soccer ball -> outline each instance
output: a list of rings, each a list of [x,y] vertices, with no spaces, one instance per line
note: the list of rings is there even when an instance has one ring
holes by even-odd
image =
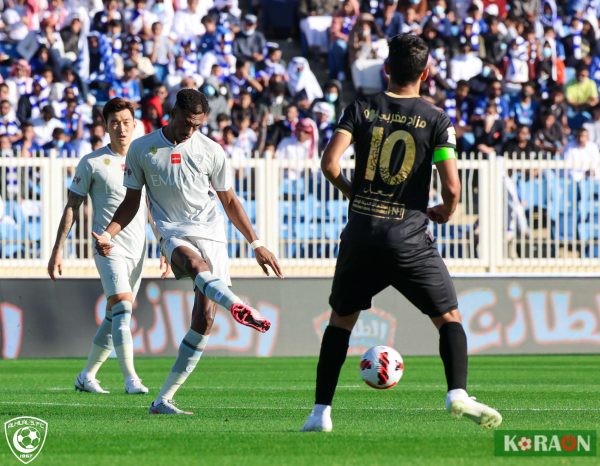
[[[360,361],[360,374],[365,383],[376,389],[387,389],[396,385],[403,375],[404,365],[401,355],[394,349],[390,347],[379,345],[371,348],[365,352]]]
[[[39,444],[41,440],[41,436],[37,429],[33,427],[24,427],[17,433],[17,441],[21,447],[27,450],[34,450]]]

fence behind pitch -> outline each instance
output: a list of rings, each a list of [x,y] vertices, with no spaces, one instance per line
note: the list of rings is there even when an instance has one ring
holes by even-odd
[[[549,154],[535,154],[524,157],[509,156],[484,158],[481,154],[464,154],[457,163],[462,184],[461,203],[451,222],[445,225],[430,225],[441,254],[454,272],[471,273],[500,272],[598,272],[600,252],[600,182],[593,171],[580,166],[571,166]],[[323,177],[317,160],[294,162],[275,160],[249,159],[234,165],[235,189],[260,237],[279,257],[288,275],[330,275],[339,246],[339,236],[347,219],[348,203]],[[0,269],[3,275],[42,276],[50,253],[77,159],[51,157],[0,157],[0,195],[3,201],[0,220]],[[85,202],[65,246],[65,269],[77,275],[93,273],[93,244],[91,240],[91,203]],[[255,275],[258,271],[246,240],[228,223],[227,234],[234,275]],[[148,272],[156,266],[159,248],[148,226]],[[441,201],[441,187],[435,170],[430,195],[430,205]],[[353,159],[342,162],[345,175],[352,178],[354,166]]]

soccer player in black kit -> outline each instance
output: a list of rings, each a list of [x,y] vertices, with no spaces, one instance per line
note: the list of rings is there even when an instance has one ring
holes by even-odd
[[[427,78],[428,47],[420,37],[403,33],[390,40],[389,55],[384,68],[389,77],[388,90],[376,95],[358,99],[345,109],[335,133],[324,153],[321,164],[324,176],[350,200],[348,222],[341,236],[341,243],[329,302],[332,308],[330,320],[323,337],[317,369],[316,403],[301,431],[332,431],[331,405],[341,369],[346,357],[351,332],[362,310],[370,308],[373,297],[391,284],[432,321],[440,333],[439,348],[448,385],[446,408],[452,415],[468,417],[484,428],[498,427],[502,420],[501,414],[490,407],[478,402],[467,394],[467,339],[462,325],[453,283],[427,229],[428,220],[445,224],[456,209],[460,195],[460,183],[456,163],[456,138],[453,126],[445,113],[419,96],[420,83]],[[443,203],[427,208],[433,162],[441,178]],[[339,162],[350,143],[354,143],[356,162],[354,178],[349,181],[342,173]]]

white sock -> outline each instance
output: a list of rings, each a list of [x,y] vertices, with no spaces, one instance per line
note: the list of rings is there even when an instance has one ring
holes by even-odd
[[[313,408],[313,414],[317,416],[330,416],[331,412],[331,405],[315,404]]]
[[[120,301],[111,307],[112,313],[112,330],[114,347],[123,375],[125,379],[137,379],[138,377],[134,368],[133,355],[133,344],[130,326],[132,311],[132,303],[129,301]]]
[[[113,345],[111,331],[111,312],[107,308],[105,318],[100,324],[93,340],[85,367],[81,372],[81,376],[94,380],[99,369],[109,356],[113,349]]]
[[[446,396],[447,403],[450,403],[458,399],[468,398],[468,393],[463,389],[452,389],[447,392],[447,398]]]
[[[195,331],[190,328],[180,345],[177,358],[173,366],[156,399],[155,404],[158,404],[164,400],[172,400],[176,392],[185,381],[195,368],[209,339],[209,335],[203,335]]]
[[[220,305],[229,311],[232,305],[236,303],[242,303],[242,300],[232,292],[226,284],[220,279],[216,277],[209,271],[201,272],[195,277],[194,282],[199,291],[207,297]]]

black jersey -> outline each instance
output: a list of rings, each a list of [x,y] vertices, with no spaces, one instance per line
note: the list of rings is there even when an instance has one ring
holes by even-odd
[[[346,108],[340,119],[337,131],[346,132],[352,136],[355,149],[356,166],[352,184],[348,222],[341,239],[391,244],[397,244],[402,240],[426,229],[427,223],[426,211],[428,203],[434,150],[438,148],[450,148],[455,151],[456,143],[455,131],[448,116],[441,110],[419,97],[400,97],[383,92],[376,95],[356,100]]]

